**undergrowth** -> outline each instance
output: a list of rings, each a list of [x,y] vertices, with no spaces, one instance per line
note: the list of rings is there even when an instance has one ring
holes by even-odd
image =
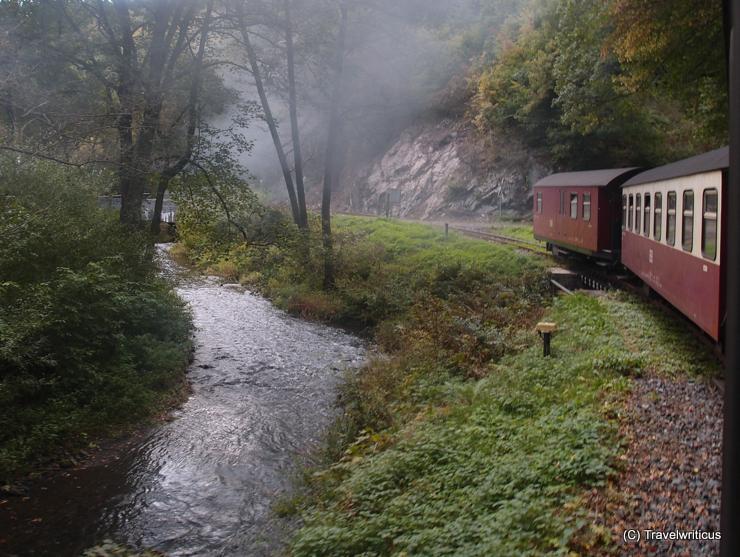
[[[287,309],[301,315],[336,322],[352,319],[368,328],[383,352],[358,372],[348,373],[339,393],[341,413],[328,434],[321,459],[304,473],[301,490],[275,505],[279,513],[300,516],[303,525],[289,547],[295,556],[334,555],[564,555],[611,543],[588,522],[582,503],[584,491],[603,485],[615,469],[620,446],[618,421],[631,378],[649,372],[700,374],[705,357],[685,346],[686,335],[661,313],[626,296],[612,294],[598,298],[580,294],[550,301],[542,261],[511,248],[444,234],[424,225],[378,219],[343,217],[336,220],[337,287],[329,293],[321,290],[321,253],[316,244],[274,246],[261,250],[236,245],[221,251],[190,253],[199,265],[212,271],[225,267]],[[552,356],[545,359],[533,325],[544,317],[557,323]]]
[[[581,295],[557,300],[549,316],[560,324],[551,358],[542,358],[539,342],[490,364],[486,377],[474,383],[436,369],[424,374],[424,379],[413,381],[402,401],[386,411],[393,416],[403,416],[403,420],[381,419],[382,430],[364,430],[335,464],[314,473],[309,480],[312,491],[305,501],[296,501],[305,523],[291,546],[295,555],[385,555],[396,554],[453,555],[531,555],[567,553],[572,534],[583,528],[585,519],[577,503],[582,490],[605,481],[617,449],[614,426],[605,418],[628,385],[628,379],[608,366],[594,366],[594,360],[613,361],[626,349],[603,303]],[[367,388],[360,388],[343,416],[353,422],[353,406],[369,400]],[[408,366],[375,362],[375,366],[393,369],[394,376]],[[408,413],[408,403],[417,399],[413,413]],[[361,375],[356,381],[367,382]]]
[[[188,312],[169,284],[158,278],[152,243],[146,235],[123,228],[114,215],[96,208],[95,177],[83,171],[63,171],[44,164],[0,163],[0,363],[0,479],[13,476],[44,460],[87,447],[94,437],[129,425],[162,409],[184,391],[184,372],[188,361],[190,320]]]

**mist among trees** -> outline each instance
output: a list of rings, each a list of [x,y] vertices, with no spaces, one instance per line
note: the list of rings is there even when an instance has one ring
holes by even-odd
[[[531,177],[551,171],[656,165],[727,144],[727,97],[721,3],[712,0],[4,0],[0,0],[0,499],[16,488],[5,482],[54,461],[76,460],[98,437],[135,428],[189,398],[186,376],[195,336],[194,317],[163,272],[157,253],[206,278],[217,295],[256,291],[290,314],[360,330],[385,353],[341,384],[341,413],[328,437],[320,470],[305,474],[305,494],[277,505],[303,522],[291,546],[294,555],[434,553],[497,555],[584,552],[607,546],[608,529],[586,524],[586,495],[607,482],[621,449],[610,415],[620,415],[630,374],[654,367],[672,379],[679,368],[698,377],[708,373],[704,354],[661,317],[624,298],[574,296],[553,302],[542,252],[526,223],[504,224],[510,245],[492,245],[420,224],[337,214],[338,204],[371,182],[388,203],[412,175],[419,185],[409,204],[433,201],[445,211],[474,200],[478,216],[501,216],[507,187],[516,183],[519,214],[527,214]],[[541,359],[534,324],[549,317],[563,323],[561,351],[554,359]],[[276,444],[286,442],[278,423],[263,428]],[[170,199],[177,205],[176,224],[162,222]],[[406,136],[413,147],[384,166]],[[217,388],[252,388],[240,377]],[[374,183],[361,172],[380,165]],[[450,163],[439,173],[434,153]],[[310,402],[319,394],[293,391]],[[277,446],[285,455],[303,448]],[[227,304],[234,321],[244,315]]]

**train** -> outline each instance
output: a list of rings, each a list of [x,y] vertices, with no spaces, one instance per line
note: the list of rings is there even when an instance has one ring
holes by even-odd
[[[726,268],[722,264],[726,246],[726,202],[730,148],[724,147],[706,153],[650,169],[633,167],[552,174],[538,181],[533,188],[533,225],[535,238],[544,242],[554,255],[575,254],[613,268],[622,265],[694,323],[715,342],[722,343],[726,305]]]

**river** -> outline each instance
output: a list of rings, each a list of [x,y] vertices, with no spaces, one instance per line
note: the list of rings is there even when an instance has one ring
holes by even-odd
[[[178,282],[178,292],[192,307],[196,327],[194,360],[187,371],[193,393],[168,421],[135,438],[119,456],[32,483],[27,498],[12,498],[0,512],[0,520],[9,526],[0,535],[5,541],[0,550],[15,555],[61,556],[79,555],[82,550],[106,539],[138,548],[150,548],[172,556],[245,556],[270,554],[283,544],[290,525],[272,515],[271,505],[290,489],[298,462],[317,446],[335,411],[336,387],[344,370],[362,364],[366,350],[359,339],[336,329],[292,318],[258,295],[220,284],[217,279],[187,276],[164,255],[163,270]]]

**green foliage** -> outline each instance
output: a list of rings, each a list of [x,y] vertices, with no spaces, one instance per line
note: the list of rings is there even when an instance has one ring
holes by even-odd
[[[42,164],[19,165],[7,161],[2,167],[3,180],[0,189],[0,272],[0,423],[0,476],[10,473],[34,459],[52,454],[63,446],[79,446],[87,435],[111,426],[121,425],[148,414],[180,383],[188,352],[189,320],[186,309],[168,285],[156,277],[152,246],[144,235],[123,229],[111,214],[96,207],[95,183],[85,171],[63,172]]]
[[[227,261],[234,264],[243,281],[262,290],[282,306],[302,315],[371,327],[384,355],[371,360],[361,371],[348,373],[339,390],[341,414],[329,432],[320,463],[305,472],[304,490],[278,505],[280,514],[298,514],[303,524],[292,543],[292,555],[517,555],[566,554],[591,528],[580,499],[585,491],[601,485],[610,474],[618,449],[616,416],[632,376],[649,371],[675,373],[672,365],[684,360],[683,371],[696,375],[707,360],[700,349],[689,358],[685,334],[654,311],[618,294],[599,298],[577,295],[557,300],[546,317],[559,325],[553,341],[553,357],[543,359],[541,343],[533,329],[549,302],[542,260],[509,247],[468,239],[428,226],[384,219],[341,217],[334,219],[337,278],[335,290],[321,291],[321,254],[315,225],[310,238],[262,248],[236,241],[225,247]],[[525,226],[507,225],[523,237],[532,231]],[[666,351],[676,350],[676,358],[666,358]]]
[[[342,392],[344,415],[335,428],[330,448],[333,463],[309,476],[310,493],[303,501],[294,502],[305,524],[292,542],[292,555],[515,555],[570,554],[586,530],[598,535],[581,505],[581,493],[601,485],[611,473],[618,452],[617,423],[610,421],[629,387],[628,376],[649,369],[654,373],[707,374],[710,357],[707,349],[691,341],[688,332],[662,312],[621,293],[598,298],[580,294],[557,299],[547,317],[558,324],[551,358],[541,357],[541,343],[530,340],[526,347],[490,361],[487,375],[475,383],[463,380],[409,348],[396,358],[373,361],[362,373],[351,376]]]
[[[620,84],[629,91],[652,90],[676,100],[695,124],[696,139],[715,147],[727,140],[727,89],[724,46],[722,3],[711,0],[684,0],[667,3],[647,0],[613,0],[610,4],[610,15],[614,22],[612,34],[610,38],[614,50],[625,70],[619,78]]]
[[[378,432],[361,434],[336,464],[312,477],[317,498],[301,515],[305,523],[292,544],[293,555],[380,555],[403,554],[447,555],[531,555],[567,553],[570,537],[586,519],[576,504],[578,494],[588,486],[598,485],[608,474],[616,448],[614,427],[602,419],[603,406],[626,388],[625,378],[591,364],[600,347],[620,337],[602,302],[582,295],[557,300],[551,318],[563,324],[555,339],[553,358],[543,359],[539,342],[519,353],[507,355],[492,366],[488,375],[474,385],[428,367],[416,372],[412,366],[377,362],[356,379],[364,384],[361,402],[386,411],[378,416]],[[401,420],[403,403],[381,394],[398,392],[398,384],[406,386],[405,403],[417,396],[426,404]],[[412,375],[425,375],[426,381],[409,382]],[[390,423],[397,432],[387,435]]]
[[[674,25],[675,7],[637,0],[615,0],[608,2],[590,2],[582,0],[551,0],[532,14],[524,16],[511,41],[501,48],[497,58],[480,73],[476,103],[477,122],[482,129],[505,130],[521,134],[531,146],[546,149],[557,164],[571,168],[587,168],[655,163],[707,147],[717,146],[726,142],[726,107],[721,43],[707,38],[721,36],[721,17],[717,5],[694,11],[694,5],[707,3],[688,0],[679,1],[679,24]],[[688,53],[688,46],[698,40],[703,46]]]
[[[262,204],[246,182],[236,176],[232,168],[227,164],[219,167],[213,176],[202,173],[180,177],[172,189],[172,196],[178,207],[178,237],[184,249],[198,258],[198,262],[208,265],[218,265],[225,258],[231,247],[240,245],[244,242],[259,247],[264,247],[275,242],[289,244],[296,231],[282,212],[271,209]]]

